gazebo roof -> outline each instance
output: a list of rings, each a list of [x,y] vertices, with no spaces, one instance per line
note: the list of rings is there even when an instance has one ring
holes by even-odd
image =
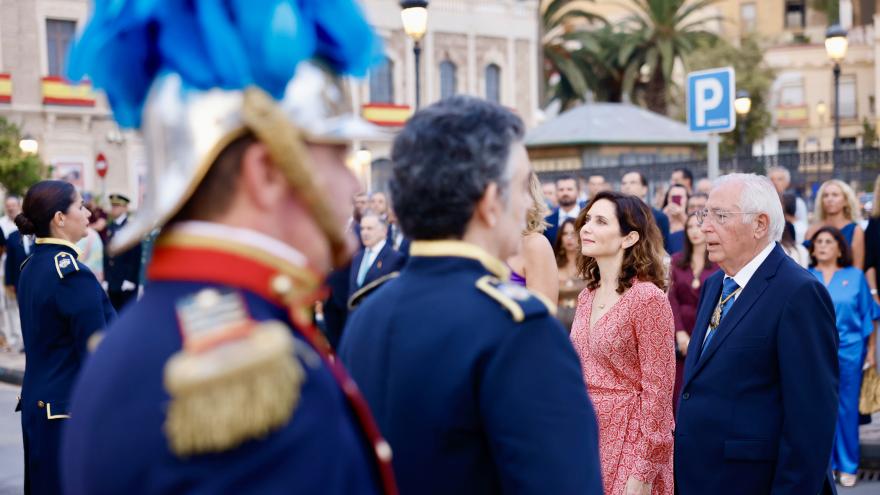
[[[527,133],[525,143],[528,148],[563,146],[591,144],[595,145],[608,144],[681,145],[701,145],[707,142],[707,136],[690,132],[686,124],[631,104],[623,103],[588,103],[567,111],[533,129]]]

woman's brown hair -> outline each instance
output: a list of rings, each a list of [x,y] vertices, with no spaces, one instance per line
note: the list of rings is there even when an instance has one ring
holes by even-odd
[[[637,197],[611,191],[603,191],[596,195],[578,216],[575,229],[579,232],[586,222],[586,217],[593,204],[603,199],[614,204],[616,214],[620,227],[620,234],[624,236],[634,231],[638,233],[640,239],[632,246],[625,249],[616,291],[621,294],[632,286],[634,277],[640,281],[653,283],[662,290],[666,291],[667,281],[663,259],[663,247],[662,236],[647,205]],[[596,259],[579,254],[577,262],[578,272],[587,282],[588,289],[594,290],[599,287],[600,277],[599,269]]]
[[[554,250],[557,267],[560,268],[564,267],[568,261],[567,255],[564,246],[564,233],[566,225],[571,224],[574,228],[574,234],[577,235],[579,229],[575,225],[575,220],[571,218],[566,218],[557,230],[557,235],[554,244]]]
[[[810,239],[811,243],[809,250],[810,262],[810,266],[816,266],[818,262],[814,254],[815,246],[819,235],[826,233],[830,235],[835,241],[839,250],[840,255],[836,261],[837,266],[842,268],[852,266],[852,251],[846,239],[838,228],[826,226],[817,230]]]

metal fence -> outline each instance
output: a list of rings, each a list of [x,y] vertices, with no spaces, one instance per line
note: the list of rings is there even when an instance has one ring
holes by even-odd
[[[722,174],[741,172],[764,174],[770,167],[779,166],[788,169],[792,177],[792,187],[807,190],[813,189],[815,185],[832,178],[839,179],[849,183],[858,183],[860,189],[869,191],[873,190],[873,183],[880,170],[880,148],[861,148],[859,149],[844,149],[836,152],[824,151],[797,153],[781,153],[776,155],[725,157],[719,160],[719,167]],[[651,184],[667,182],[675,169],[688,168],[698,180],[707,176],[707,162],[704,158],[694,160],[632,164],[595,168],[584,168],[573,170],[538,172],[540,180],[551,181],[561,176],[570,175],[587,178],[591,175],[600,175],[613,184],[617,184],[625,173],[636,171],[641,172]]]

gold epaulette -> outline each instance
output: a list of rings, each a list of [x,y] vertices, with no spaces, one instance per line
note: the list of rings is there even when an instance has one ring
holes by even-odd
[[[359,290],[352,294],[348,301],[348,307],[349,311],[355,309],[363,300],[366,296],[386,282],[399,276],[401,272],[395,271],[381,277],[360,288]]]
[[[486,275],[477,280],[476,287],[504,307],[512,315],[514,322],[521,322],[527,319],[549,314],[556,315],[556,306],[551,302],[541,295],[531,291],[524,287],[508,282],[503,282],[497,278],[490,275]]]

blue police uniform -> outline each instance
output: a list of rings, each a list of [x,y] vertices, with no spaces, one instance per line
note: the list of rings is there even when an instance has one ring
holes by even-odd
[[[259,248],[266,239],[251,231],[233,229],[234,235],[189,234],[182,225],[163,233],[156,242],[143,298],[126,311],[103,339],[84,370],[74,395],[73,414],[65,439],[63,474],[67,493],[110,494],[133,493],[147,494],[288,493],[340,495],[383,493],[381,466],[383,456],[390,477],[389,452],[374,425],[362,422],[367,405],[351,401],[358,388],[348,380],[338,384],[337,365],[325,355],[306,317],[294,321],[319,293],[319,280],[310,272]],[[176,306],[207,291],[240,295],[249,318],[255,322],[280,322],[295,339],[296,359],[304,372],[303,379],[283,384],[299,394],[292,412],[281,424],[222,449],[182,455],[173,448],[169,424],[169,404],[175,403],[168,387],[168,362],[186,346],[186,332]],[[236,413],[244,420],[260,412],[255,404],[237,404],[235,397],[217,407],[241,407]],[[200,411],[200,419],[209,423],[218,411]],[[208,321],[226,310],[210,309],[205,317]],[[295,292],[296,308],[286,302]],[[279,278],[284,281],[278,291]]]
[[[505,493],[602,494],[596,422],[577,357],[567,336],[545,303],[526,289],[502,282],[507,272],[504,264],[475,246],[457,241],[414,241],[408,262],[399,276],[384,283],[351,314],[341,342],[340,356],[368,400],[381,430],[394,450],[393,467],[402,494],[481,494]]]
[[[141,272],[142,248],[140,243],[121,253],[115,254],[106,249],[103,260],[104,264],[104,278],[107,283],[107,292],[114,307],[119,311],[134,298],[137,296]],[[124,228],[128,220],[127,216],[122,222],[110,221],[107,227],[108,246],[118,231]],[[122,286],[125,281],[131,282],[135,287],[129,290],[123,290]]]
[[[60,493],[59,460],[62,424],[69,416],[69,401],[74,382],[87,356],[87,343],[95,332],[104,329],[115,316],[115,312],[96,278],[86,265],[77,261],[78,249],[67,241],[49,238],[38,238],[32,254],[24,264],[18,285],[18,297],[22,330],[27,357],[19,407],[21,415],[25,461],[25,493]]]
[[[20,277],[22,265],[29,255],[29,250],[25,248],[25,240],[19,231],[15,230],[9,234],[6,244],[6,257],[4,271],[4,286],[17,288]],[[34,249],[31,245],[30,250]]]

